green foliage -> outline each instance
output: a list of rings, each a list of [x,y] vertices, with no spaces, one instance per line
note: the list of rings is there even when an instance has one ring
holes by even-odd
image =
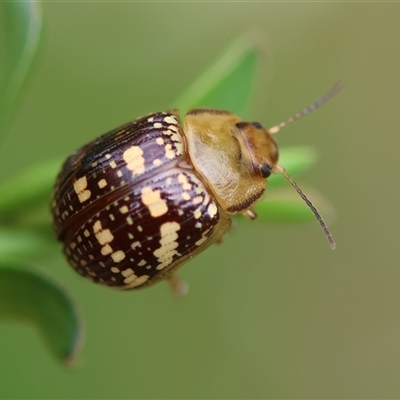
[[[0,320],[22,320],[33,324],[41,331],[54,355],[62,361],[70,361],[76,352],[82,336],[81,327],[75,306],[62,287],[45,276],[27,262],[32,257],[43,257],[54,248],[55,239],[49,236],[50,217],[48,209],[50,202],[51,192],[61,160],[41,162],[0,185]],[[261,42],[255,35],[244,35],[179,98],[170,106],[177,106],[183,112],[191,107],[204,106],[227,109],[243,116],[249,107],[256,82],[256,73],[260,63]],[[4,41],[2,51],[0,85],[0,134],[5,127],[31,67],[40,40],[41,20],[38,3],[11,3],[2,3]],[[313,215],[293,190],[287,191],[287,182],[279,176],[269,178],[268,196],[255,207],[261,221],[288,222],[313,220]],[[297,176],[311,166],[316,160],[315,152],[307,146],[281,150],[281,161],[291,176]],[[330,208],[327,202],[314,194],[319,207],[324,210]]]
[[[260,41],[256,34],[248,34],[241,37],[201,76],[173,103],[183,114],[189,109],[193,107],[208,107],[226,109],[239,115],[244,116],[249,106],[256,82],[257,71],[259,64],[259,54],[262,49]]]
[[[21,259],[27,260],[36,255],[44,255],[53,241],[39,229],[33,230],[26,226],[20,226],[15,220],[23,221],[23,215],[49,204],[49,196],[59,163],[45,162],[26,171],[11,180],[0,185],[0,250],[0,321],[22,321],[33,325],[40,331],[53,355],[67,365],[71,362],[81,343],[82,332],[78,313],[74,304],[64,288],[25,261],[14,261]],[[39,45],[41,29],[41,15],[38,3],[32,2],[7,2],[0,5],[2,20],[1,32],[3,37],[1,52],[0,99],[0,134],[5,130],[31,68]]]
[[[0,193],[3,193],[0,197],[0,219],[8,221],[20,218],[22,214],[26,214],[36,212],[37,208],[45,204],[49,204],[51,191],[56,178],[57,171],[61,164],[61,160],[45,161],[26,170],[9,180],[0,184]]]
[[[81,325],[76,308],[72,300],[63,288],[56,282],[41,273],[21,262],[0,262],[0,321],[25,321],[31,323],[40,331],[53,355],[58,359],[66,364],[71,362],[81,343]]]
[[[0,13],[2,17],[0,31],[0,37],[3,37],[2,48],[0,56],[0,136],[3,132],[6,124],[9,120],[19,95],[30,71],[34,59],[38,49],[41,34],[42,20],[39,4],[35,2],[16,2],[4,2],[0,4]]]

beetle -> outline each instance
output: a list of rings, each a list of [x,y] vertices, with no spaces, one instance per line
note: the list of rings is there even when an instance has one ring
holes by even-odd
[[[255,220],[254,204],[263,196],[266,189],[266,179],[273,173],[280,173],[285,176],[311,209],[322,227],[331,247],[335,246],[332,236],[317,210],[282,167],[278,165],[278,147],[273,137],[280,129],[319,107],[335,94],[342,86],[338,83],[320,99],[284,122],[267,129],[257,122],[246,122],[230,111],[208,108],[193,108],[184,115],[182,123],[178,110],[153,113],[137,119],[99,137],[70,155],[62,166],[53,190],[52,214],[55,233],[64,246],[64,252],[68,261],[78,273],[95,282],[117,289],[133,289],[144,288],[162,280],[167,280],[175,292],[185,292],[185,286],[177,279],[176,270],[188,261],[215,243],[220,242],[231,226],[231,216],[241,214]]]

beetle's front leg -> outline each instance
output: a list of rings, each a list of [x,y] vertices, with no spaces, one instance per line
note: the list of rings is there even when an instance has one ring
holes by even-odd
[[[188,283],[180,279],[176,272],[172,274],[167,279],[171,292],[174,297],[180,297],[186,295],[188,291],[189,286]]]
[[[241,215],[243,215],[248,218],[252,220],[255,220],[257,217],[257,215],[253,208],[247,210]]]

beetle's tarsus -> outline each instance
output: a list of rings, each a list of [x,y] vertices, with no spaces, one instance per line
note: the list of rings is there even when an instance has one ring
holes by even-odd
[[[180,279],[178,275],[175,273],[170,276],[167,280],[168,283],[173,297],[181,297],[187,294],[189,287],[188,283]]]
[[[257,216],[256,212],[252,209],[250,209],[246,210],[243,214],[243,215],[252,220],[254,220],[258,217]]]

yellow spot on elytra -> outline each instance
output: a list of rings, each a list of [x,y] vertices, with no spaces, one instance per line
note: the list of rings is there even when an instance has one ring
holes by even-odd
[[[170,143],[165,146],[165,155],[168,159],[172,159],[175,158],[175,153],[172,149],[172,145]]]
[[[127,165],[127,168],[133,172],[133,174],[137,174],[138,175],[144,172],[145,170],[145,160],[143,157],[143,153],[142,149],[138,146],[133,146],[129,148],[123,153],[123,158]]]
[[[95,234],[103,229],[102,228],[101,222],[102,221],[98,220],[94,223],[93,228],[93,230]]]
[[[153,124],[154,128],[156,128],[157,129],[162,127],[162,124],[158,122],[157,122]]]
[[[169,176],[166,180],[166,185],[170,185],[172,182],[172,178],[170,177]]]
[[[160,145],[163,145],[164,143],[164,142],[163,138],[159,137],[156,139],[156,143]]]
[[[105,187],[106,185],[107,187],[107,181],[104,179],[100,179],[102,180],[98,181],[98,185],[100,189],[101,187],[101,189]]]
[[[134,250],[136,247],[141,247],[141,243],[138,241],[135,242],[131,244],[131,248]]]
[[[180,137],[178,133],[173,133],[171,136],[171,140],[175,142],[181,142],[181,141]]]
[[[176,151],[176,155],[181,155],[183,151],[183,147],[181,138],[179,134],[178,133],[174,133],[171,135],[171,139],[174,143]]]
[[[216,203],[211,203],[208,207],[207,211],[211,218],[213,218],[217,213],[217,208],[215,204]]]
[[[85,237],[89,237],[90,236],[90,232],[86,229],[85,230],[83,233]]]
[[[176,149],[176,153],[177,155],[181,155],[183,152],[183,146],[182,144],[177,142],[176,144],[175,142]]]
[[[182,193],[182,198],[185,200],[190,200],[190,198],[191,198],[189,193],[185,192]]]
[[[94,223],[93,227],[93,231],[99,243],[103,246],[101,249],[101,254],[104,256],[112,253],[113,252],[112,247],[108,244],[113,241],[114,237],[109,229],[103,229],[102,225],[100,220],[98,220]]]
[[[122,261],[125,257],[125,253],[121,250],[118,250],[111,254],[112,259],[113,257],[114,262],[118,263]]]
[[[210,231],[208,230],[204,232],[202,237],[197,241],[194,243],[198,246],[199,246],[205,242],[208,238],[208,236],[206,234]]]
[[[149,275],[143,275],[139,277],[137,277],[134,273],[124,280],[125,285],[126,283],[128,288],[130,288],[139,286],[146,282],[149,278]]]
[[[201,194],[202,193],[204,189],[199,185],[198,184],[195,188],[195,192],[198,194]]]
[[[185,174],[181,173],[178,176],[178,180],[181,184],[184,190],[191,190],[192,186],[188,181],[187,176]]]
[[[106,154],[105,157],[106,159],[110,159],[112,157],[111,154]]]
[[[119,273],[120,271],[120,269],[116,267],[111,267],[111,271],[114,273]]]
[[[193,204],[195,205],[201,203],[203,201],[203,197],[201,196],[196,196],[193,200]]]
[[[118,170],[117,172],[117,176],[120,177],[122,177],[123,174],[121,170]]]
[[[164,121],[169,124],[175,124],[179,122],[175,119],[176,118],[172,116],[168,116],[164,118]]]
[[[129,210],[127,206],[126,205],[121,207],[120,208],[119,210],[121,214],[124,214],[128,212]]]
[[[110,243],[113,241],[114,237],[109,229],[101,230],[96,231],[95,226],[94,228],[94,232],[97,239],[100,244],[103,245]]]
[[[87,181],[86,176],[83,176],[75,181],[73,185],[74,187],[75,192],[78,196],[79,201],[82,203],[86,201],[91,197],[91,193],[90,190],[87,190]]]
[[[161,160],[160,159],[156,159],[154,160],[153,161],[153,165],[157,166],[161,164]]]
[[[152,217],[158,217],[167,213],[168,209],[167,205],[165,200],[161,199],[160,191],[151,189],[153,188],[148,186],[142,189],[141,197],[142,201],[149,209],[150,213]]]
[[[210,197],[207,191],[205,191],[204,194],[204,199],[203,204],[205,205],[210,203]]]
[[[146,262],[143,258],[138,264],[138,266],[142,267],[142,266],[146,265]]]
[[[161,237],[160,242],[161,246],[153,252],[154,256],[157,257],[159,264],[156,268],[157,270],[161,270],[172,263],[174,256],[179,254],[176,249],[178,246],[178,236],[177,231],[179,231],[180,227],[179,223],[175,222],[167,222],[160,226],[160,233]]]
[[[201,210],[197,209],[196,209],[194,213],[194,215],[195,219],[199,219],[201,216],[202,215]]]
[[[115,161],[111,161],[109,164],[111,168],[115,169],[117,166],[116,162]]]
[[[129,225],[133,225],[133,221],[131,217],[130,216],[126,218],[126,220]]]
[[[134,275],[134,271],[130,268],[127,269],[122,271],[121,270],[121,274],[126,278],[132,275],[133,273]]]
[[[111,254],[113,251],[110,245],[108,244],[107,244],[101,248],[101,254],[104,256]]]

